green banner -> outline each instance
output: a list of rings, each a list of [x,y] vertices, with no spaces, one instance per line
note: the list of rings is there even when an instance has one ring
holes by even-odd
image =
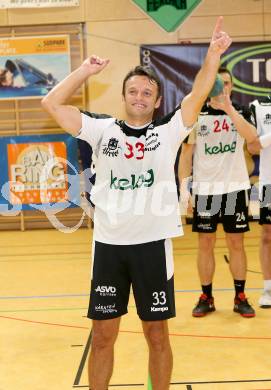
[[[131,0],[136,4],[166,31],[171,32],[175,30],[191,13],[194,9],[202,0]]]

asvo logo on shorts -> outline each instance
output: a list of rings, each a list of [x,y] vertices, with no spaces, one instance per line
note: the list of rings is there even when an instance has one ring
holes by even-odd
[[[112,286],[97,286],[97,289],[96,287],[95,292],[99,293],[101,297],[102,296],[116,296],[116,288]]]
[[[235,141],[230,144],[227,144],[223,145],[220,141],[218,146],[208,146],[205,142],[205,155],[222,154],[227,152],[234,153],[236,148],[236,141]]]

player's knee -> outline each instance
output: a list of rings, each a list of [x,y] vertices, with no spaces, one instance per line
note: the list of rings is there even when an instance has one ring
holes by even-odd
[[[149,346],[154,350],[158,351],[162,351],[168,346],[169,342],[169,340],[167,328],[161,324],[157,322],[157,323],[152,324],[146,329],[145,330],[145,336],[147,340]]]
[[[209,234],[201,233],[203,234],[199,234],[199,246],[200,250],[204,250],[206,252],[213,249],[215,245],[216,239],[215,235],[213,234]]]
[[[263,227],[262,236],[262,241],[263,245],[270,245],[271,243],[271,226],[268,225],[268,226]]]
[[[110,332],[105,332],[104,329],[98,328],[97,328],[92,331],[92,348],[101,349],[102,349],[113,346],[116,340],[116,336],[115,333],[108,331]]]
[[[243,251],[244,249],[244,245],[243,236],[241,235],[236,235],[234,234],[229,236],[228,235],[227,239],[229,250],[236,251]]]

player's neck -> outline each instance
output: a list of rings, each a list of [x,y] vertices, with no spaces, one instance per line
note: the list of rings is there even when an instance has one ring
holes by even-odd
[[[136,117],[130,115],[126,115],[124,120],[126,124],[131,126],[134,127],[144,127],[144,126],[149,124],[152,120],[152,116]]]

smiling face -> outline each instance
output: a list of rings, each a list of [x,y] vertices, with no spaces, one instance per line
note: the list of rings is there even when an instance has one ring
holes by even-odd
[[[136,126],[140,126],[145,124],[151,121],[153,116],[154,110],[159,107],[161,101],[161,97],[158,97],[158,87],[155,81],[150,79],[146,76],[138,75],[134,75],[127,80],[125,84],[125,88],[123,96],[123,100],[125,105],[126,117],[127,122],[132,125]]]

